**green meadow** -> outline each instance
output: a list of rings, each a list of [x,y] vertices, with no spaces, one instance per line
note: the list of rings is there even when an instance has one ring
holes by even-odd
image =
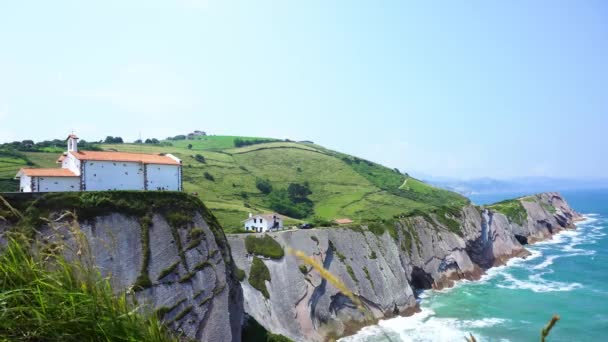
[[[439,207],[459,207],[468,203],[467,199],[455,193],[433,187],[396,170],[352,156],[327,149],[317,145],[272,139],[225,136],[208,136],[195,140],[162,141],[159,145],[141,144],[99,144],[104,150],[149,153],[172,153],[183,160],[184,191],[197,194],[216,215],[227,232],[235,232],[242,228],[242,222],[250,212],[256,213],[272,211],[268,195],[261,192],[256,186],[256,180],[268,180],[274,190],[287,189],[291,183],[308,184],[311,193],[307,199],[312,202],[313,210],[309,216],[287,221],[288,225],[312,220],[327,221],[339,218],[349,218],[357,222],[392,220],[396,216],[408,215],[415,210],[433,210]],[[39,167],[56,167],[55,161],[59,153],[30,152],[13,154],[7,153],[6,157],[0,153],[0,191],[16,191],[16,183],[11,181],[18,169],[29,164]],[[256,140],[256,144],[236,148],[234,142],[237,138],[244,141]]]

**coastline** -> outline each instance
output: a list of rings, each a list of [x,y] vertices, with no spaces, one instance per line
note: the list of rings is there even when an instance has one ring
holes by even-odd
[[[404,316],[405,315],[378,320],[376,325],[363,327],[355,334],[341,337],[338,341],[347,342],[363,341],[365,337],[377,337],[381,332],[386,336],[390,332],[399,331],[405,323],[399,320],[400,317],[413,320],[407,324],[422,326],[428,319],[448,319],[444,318],[436,318],[434,310],[430,307],[421,304],[435,295],[446,295],[455,290],[468,284],[482,285],[489,282],[498,276],[505,276],[505,271],[516,269],[518,265],[546,256],[541,250],[531,249],[525,257],[513,257],[507,260],[504,264],[491,267],[477,280],[463,279],[455,282],[453,286],[439,289],[426,290],[419,294],[420,300],[418,304],[419,310],[412,315]],[[564,228],[544,240],[539,240],[531,244],[530,247],[556,245],[564,243],[563,237],[568,237],[569,233],[581,231],[578,225],[589,224],[595,221],[594,214],[587,213],[576,219],[574,228]],[[486,317],[478,320],[462,320],[474,328],[487,327],[505,323],[506,319],[493,317]],[[555,289],[545,290],[530,288],[524,288],[536,293],[569,291],[583,287],[581,284],[568,284],[567,289]],[[558,256],[550,255],[541,263],[530,268],[539,272],[552,264]],[[507,285],[502,288],[512,288]]]
[[[463,282],[483,280],[498,267],[535,256],[522,244],[531,241],[530,245],[551,239],[560,232],[575,228],[574,219],[578,222],[582,219],[558,193],[545,193],[512,200],[526,218],[521,220],[511,212],[502,212],[501,208],[466,206],[455,216],[439,216],[435,214],[399,218],[394,231],[374,232],[365,226],[289,231],[278,233],[268,233],[281,247],[299,250],[312,257],[338,278],[359,297],[365,308],[364,313],[352,306],[339,290],[329,285],[315,272],[300,272],[301,263],[297,258],[289,256],[276,260],[262,259],[269,272],[271,280],[265,283],[269,296],[265,297],[246,280],[241,282],[245,297],[245,311],[270,331],[284,335],[295,341],[320,341],[350,336],[364,327],[392,317],[408,317],[420,310],[417,295],[420,291],[431,289],[438,291],[452,288]],[[237,267],[250,274],[252,261],[245,247],[245,235],[231,235],[228,240]],[[455,230],[445,222],[458,224],[459,230]]]

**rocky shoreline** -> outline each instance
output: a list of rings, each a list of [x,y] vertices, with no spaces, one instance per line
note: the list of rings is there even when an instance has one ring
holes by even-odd
[[[516,200],[509,204],[520,210],[501,213],[501,207],[482,207],[468,206],[449,219],[459,222],[460,231],[455,231],[443,218],[433,215],[404,218],[399,221],[395,231],[379,234],[368,227],[333,228],[269,233],[284,248],[294,248],[312,256],[333,274],[340,278],[357,296],[365,308],[363,312],[357,309],[349,299],[314,272],[301,272],[298,258],[287,255],[279,260],[261,258],[269,271],[271,280],[265,283],[270,297],[266,298],[245,279],[241,284],[243,288],[245,312],[270,331],[284,335],[296,341],[329,340],[355,333],[360,328],[397,315],[411,315],[417,311],[416,294],[421,290],[451,288],[460,279],[478,280],[489,268],[505,264],[509,259],[530,255],[523,245],[548,239],[560,231],[573,228],[576,221],[582,219],[558,193],[545,193]],[[252,257],[245,248],[244,235],[229,235],[228,239],[236,265],[249,277]]]

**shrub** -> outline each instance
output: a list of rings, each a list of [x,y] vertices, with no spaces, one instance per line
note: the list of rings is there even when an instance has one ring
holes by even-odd
[[[272,192],[266,199],[270,208],[275,211],[281,214],[295,218],[304,218],[310,216],[314,211],[314,206],[313,202],[306,198],[294,200],[289,195],[287,190],[283,189],[279,189]]]
[[[215,181],[215,178],[208,172],[204,172],[204,178],[210,181]]]
[[[204,156],[200,154],[196,154],[194,158],[197,162],[202,163],[206,163],[205,157]]]
[[[308,183],[301,184],[295,183],[291,183],[288,187],[287,191],[291,200],[295,202],[307,199],[307,196],[312,194],[312,192],[309,187]]]
[[[262,260],[254,256],[252,263],[249,276],[248,281],[254,288],[261,292],[266,299],[269,299],[270,296],[266,287],[265,281],[271,281],[270,273],[268,269]]]
[[[273,259],[281,259],[284,255],[283,249],[279,243],[270,236],[266,235],[260,238],[251,235],[246,237],[245,242],[245,246],[248,253],[252,254],[259,255]]]
[[[238,280],[242,282],[246,277],[246,275],[245,271],[237,267],[235,267],[235,275]]]
[[[302,274],[306,274],[308,273],[308,269],[306,265],[299,265],[299,269]]]
[[[259,179],[257,179],[256,182],[256,186],[258,190],[264,194],[268,194],[272,192],[273,188],[272,185],[269,180]]]
[[[276,139],[249,139],[235,138],[234,141],[234,146],[237,147],[250,146],[248,145],[261,144],[275,141],[279,141]]]

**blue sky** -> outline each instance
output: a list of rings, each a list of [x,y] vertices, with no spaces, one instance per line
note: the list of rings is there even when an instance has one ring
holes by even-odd
[[[133,140],[139,136],[160,138],[200,129],[216,134],[263,136],[309,140],[416,174],[465,178],[535,176],[588,178],[608,176],[607,140],[608,118],[608,5],[601,1],[420,1],[213,1],[209,0],[121,1],[3,1],[0,5],[0,141],[31,138],[35,140],[63,137],[73,130],[88,141],[111,135]]]

